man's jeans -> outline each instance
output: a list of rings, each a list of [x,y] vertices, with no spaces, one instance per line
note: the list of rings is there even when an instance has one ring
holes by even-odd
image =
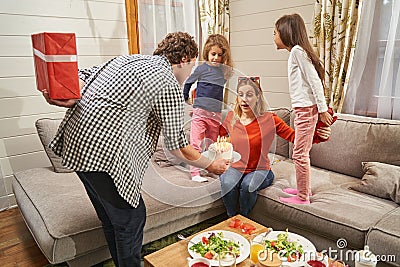
[[[234,168],[230,167],[227,171],[220,176],[222,200],[227,210],[227,215],[231,217],[237,214],[237,203],[239,197],[240,215],[247,216],[254,206],[257,198],[257,191],[265,188],[272,184],[274,177],[272,170],[258,170],[247,174],[243,174]]]
[[[141,253],[143,238],[143,230],[146,218],[146,209],[142,197],[140,199],[139,206],[135,209],[119,195],[113,182],[111,177],[105,172],[77,172],[78,175],[82,182],[102,224],[104,233],[115,265],[121,267],[140,267]]]

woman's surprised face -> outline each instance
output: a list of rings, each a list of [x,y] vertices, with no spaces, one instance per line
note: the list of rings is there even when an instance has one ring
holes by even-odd
[[[259,98],[254,89],[251,85],[242,85],[238,90],[238,98],[237,100],[240,105],[241,108],[244,113],[251,112],[253,112]]]

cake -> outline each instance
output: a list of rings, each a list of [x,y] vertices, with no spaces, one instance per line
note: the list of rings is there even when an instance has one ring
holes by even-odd
[[[231,160],[233,156],[233,147],[232,145],[226,137],[219,137],[218,135],[217,141],[209,146],[208,151],[209,158],[213,160],[220,159],[224,159]]]

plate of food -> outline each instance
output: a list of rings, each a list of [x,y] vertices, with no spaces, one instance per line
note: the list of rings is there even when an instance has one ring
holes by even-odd
[[[211,160],[221,159],[227,159],[232,161],[233,162],[240,160],[241,156],[240,154],[234,151],[233,152],[233,147],[231,143],[229,141],[229,137],[222,137],[218,136],[217,141],[213,143],[209,146],[207,151],[206,151],[201,154]]]
[[[265,236],[265,232],[255,237],[265,244],[265,248],[272,251],[277,253],[279,257],[282,261],[282,266],[288,266],[293,267],[302,266],[306,265],[306,263],[311,257],[316,255],[317,251],[315,247],[311,241],[300,235],[290,232],[286,231],[273,231]]]
[[[237,256],[236,260],[237,264],[245,260],[250,254],[250,245],[248,241],[244,237],[239,234],[230,231],[222,230],[215,230],[201,233],[195,236],[189,241],[188,246],[188,251],[192,258],[196,258],[203,257],[209,259],[211,263],[211,266],[219,266],[218,259],[218,253],[225,250],[233,251]]]

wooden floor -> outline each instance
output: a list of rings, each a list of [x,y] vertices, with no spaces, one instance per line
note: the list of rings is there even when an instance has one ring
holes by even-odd
[[[49,263],[36,244],[25,223],[20,213],[18,207],[0,212],[0,267],[41,267],[47,265]]]

